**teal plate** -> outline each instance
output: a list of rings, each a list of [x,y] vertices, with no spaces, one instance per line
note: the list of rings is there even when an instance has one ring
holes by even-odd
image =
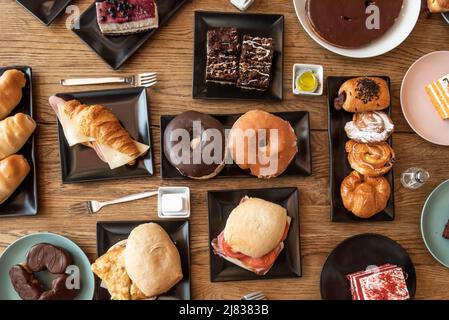
[[[24,262],[28,251],[33,245],[40,243],[49,243],[67,250],[71,255],[75,265],[79,267],[80,271],[80,291],[75,300],[92,300],[94,293],[94,277],[91,269],[89,260],[82,250],[72,241],[62,236],[50,233],[35,233],[23,237],[12,243],[4,252],[0,258],[0,300],[21,300],[12,285],[9,276],[9,271],[12,266]],[[48,272],[40,272],[36,276],[48,289],[54,276]]]
[[[429,251],[440,263],[449,268],[449,241],[442,236],[446,224],[449,218],[449,179],[437,187],[429,196],[422,210],[421,225],[421,230],[423,239],[426,246]]]

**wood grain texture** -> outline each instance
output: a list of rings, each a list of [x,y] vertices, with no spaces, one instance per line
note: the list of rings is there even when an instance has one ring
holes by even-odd
[[[71,204],[88,199],[96,193],[98,200],[111,199],[125,194],[155,189],[161,186],[181,184],[191,188],[192,204],[191,233],[191,252],[192,298],[197,299],[237,299],[250,291],[263,290],[270,299],[320,299],[319,279],[322,266],[328,254],[339,242],[352,235],[368,232],[380,233],[395,239],[408,250],[417,270],[417,299],[449,299],[449,271],[437,263],[426,250],[420,235],[420,213],[425,199],[435,186],[448,178],[446,169],[449,149],[432,145],[413,133],[402,115],[399,98],[401,81],[409,66],[423,54],[443,49],[449,41],[448,27],[439,14],[420,21],[411,36],[399,47],[387,54],[377,58],[361,60],[340,57],[321,48],[308,37],[300,26],[290,0],[257,0],[249,12],[280,13],[285,14],[285,98],[283,102],[199,101],[191,99],[193,35],[193,18],[195,10],[236,11],[228,1],[192,0],[177,14],[118,71],[114,72],[70,31],[65,28],[65,16],[60,16],[48,29],[13,1],[3,1],[1,5],[0,65],[31,65],[34,72],[34,100],[38,122],[37,141],[40,213],[35,217],[2,219],[0,225],[0,252],[20,236],[38,231],[51,231],[67,236],[79,244],[91,259],[95,259],[95,222],[101,220],[128,220],[157,219],[156,199],[147,199],[130,204],[106,208],[98,216],[71,216],[67,210]],[[291,71],[293,63],[316,63],[324,65],[326,75],[358,75],[369,74],[390,75],[393,88],[393,118],[397,127],[394,143],[398,159],[395,169],[396,218],[395,222],[359,224],[332,224],[329,220],[329,168],[326,96],[315,98],[294,97],[291,93]],[[281,178],[269,181],[250,179],[211,180],[206,183],[191,181],[164,181],[159,178],[160,146],[159,117],[163,114],[176,114],[188,109],[217,114],[242,112],[258,107],[270,111],[284,111],[307,110],[311,114],[313,161],[313,176],[305,178]],[[154,71],[158,73],[159,82],[156,88],[148,90],[156,171],[156,175],[151,178],[68,185],[61,184],[56,118],[48,104],[48,97],[54,93],[98,89],[106,87],[62,88],[58,81],[64,77],[134,74],[142,71]],[[303,278],[289,280],[213,283],[209,282],[209,257],[206,194],[207,190],[217,189],[281,187],[297,186],[300,191],[300,226],[303,272]],[[400,172],[413,165],[424,167],[430,171],[431,181],[419,191],[409,191],[402,188],[398,179]],[[93,1],[79,0],[73,2],[83,10]]]

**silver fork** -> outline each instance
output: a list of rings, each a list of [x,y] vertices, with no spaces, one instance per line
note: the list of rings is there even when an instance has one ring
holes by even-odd
[[[147,87],[154,86],[157,82],[157,75],[154,71],[150,73],[143,73],[135,75],[122,77],[112,77],[90,78],[80,78],[62,79],[60,83],[64,86],[94,85],[97,84],[120,83],[131,84],[129,85],[140,87]]]
[[[69,207],[69,212],[72,214],[94,214],[100,211],[103,207],[115,204],[133,201],[158,195],[158,191],[153,191],[149,192],[146,192],[130,195],[124,197],[109,201],[101,202],[93,200],[74,204]]]
[[[241,300],[267,300],[267,299],[264,293],[260,291],[256,292],[254,292],[243,296]]]

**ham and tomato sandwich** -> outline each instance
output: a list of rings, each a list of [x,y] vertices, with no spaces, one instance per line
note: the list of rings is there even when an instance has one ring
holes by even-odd
[[[257,198],[252,198],[244,197],[241,202],[231,213],[226,223],[225,229],[212,242],[214,253],[234,264],[240,267],[253,272],[258,275],[265,275],[271,269],[280,253],[284,247],[284,242],[287,237],[291,221],[291,219],[287,214],[286,209],[276,204]]]

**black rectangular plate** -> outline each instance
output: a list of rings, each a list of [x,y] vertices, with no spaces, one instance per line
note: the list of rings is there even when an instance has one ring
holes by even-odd
[[[15,0],[20,4],[45,25],[47,26],[51,24],[56,18],[73,0]]]
[[[334,107],[334,100],[338,95],[339,87],[346,81],[355,77],[328,77],[327,82],[328,112],[329,116],[328,120],[329,134],[330,162],[330,192],[331,210],[330,214],[332,222],[361,222],[384,221],[393,221],[395,216],[394,211],[394,176],[392,170],[385,176],[391,186],[392,193],[385,210],[368,219],[362,219],[357,217],[345,208],[341,199],[340,188],[343,179],[353,171],[347,159],[347,153],[345,149],[345,143],[349,140],[344,129],[346,123],[352,121],[353,113],[346,112],[345,110],[336,110]],[[380,76],[376,76],[387,81],[391,93],[390,77]],[[391,105],[385,112],[391,116]],[[392,137],[387,141],[392,146]]]
[[[297,188],[269,188],[267,189],[252,189],[209,191],[207,196],[208,206],[209,225],[210,271],[210,280],[213,282],[274,279],[285,278],[296,278],[302,276],[301,268],[299,207],[299,192]],[[231,263],[219,256],[214,254],[211,243],[224,229],[230,213],[239,204],[241,199],[246,196],[255,197],[278,204],[285,208],[288,214],[292,219],[287,239],[284,241],[285,247],[281,252],[271,270],[265,276],[259,276],[249,271]]]
[[[63,183],[69,183],[93,181],[149,176],[153,176],[153,163],[147,98],[145,88],[128,88],[122,89],[93,91],[73,93],[62,93],[56,95],[66,100],[76,99],[85,104],[89,105],[100,104],[112,110],[120,121],[122,125],[129,133],[133,139],[150,146],[149,152],[144,156],[138,158],[136,164],[132,166],[123,166],[117,169],[111,170],[108,165],[99,159],[94,150],[82,145],[69,146],[65,137],[62,127],[58,120],[58,135],[60,151],[61,171],[62,179]]]
[[[97,256],[99,257],[108,251],[108,249],[121,240],[127,239],[132,230],[139,225],[145,223],[153,222],[158,224],[168,233],[175,244],[180,254],[183,275],[183,279],[168,292],[158,297],[158,300],[190,300],[190,249],[189,222],[185,220],[179,221],[135,221],[97,222]],[[96,292],[95,296],[97,300],[111,300],[109,292],[100,286],[101,280],[96,276]]]
[[[195,14],[194,58],[193,73],[193,98],[204,99],[227,99],[264,100],[268,99],[275,100],[283,100],[283,53],[284,31],[284,16],[276,14],[250,14],[210,12],[198,11]],[[253,36],[270,37],[274,40],[275,49],[269,89],[265,92],[254,90],[243,90],[234,86],[211,83],[206,83],[206,68],[207,50],[206,46],[207,32],[218,27],[236,27],[238,30],[240,41],[245,34]]]
[[[12,195],[4,203],[0,205],[0,217],[27,216],[36,215],[38,207],[37,190],[36,162],[35,151],[34,134],[18,153],[24,156],[27,160],[31,168],[30,172],[22,183]],[[24,113],[33,117],[32,84],[32,71],[31,67],[25,66],[12,66],[8,67],[0,67],[0,77],[6,70],[15,69],[22,71],[25,75],[26,79],[26,85],[23,89],[23,95],[22,99],[18,105],[9,116],[12,116],[17,113]]]
[[[306,111],[297,111],[295,112],[281,112],[273,114],[289,122],[297,135],[298,141],[298,152],[295,158],[286,170],[281,176],[310,176],[312,172],[311,146],[310,141],[310,126],[309,113]],[[172,166],[165,156],[163,147],[161,147],[161,177],[164,179],[189,179],[186,177],[182,176],[176,168]],[[235,164],[226,164],[223,170],[214,178],[241,178],[254,177],[247,171],[241,169]],[[243,114],[231,114],[229,115],[212,115],[222,124],[225,129],[231,129],[236,120]],[[174,116],[168,115],[164,115],[160,117],[161,146],[165,145],[164,144],[164,133],[165,129]]]
[[[95,2],[80,16],[80,28],[73,30],[80,38],[84,42],[90,47],[108,64],[115,70],[120,68],[144,43],[156,33],[158,29],[162,27],[181,7],[190,0],[156,0],[159,14],[159,28],[150,30],[146,32],[135,34],[120,36],[106,36],[102,34],[99,28],[97,20]]]

